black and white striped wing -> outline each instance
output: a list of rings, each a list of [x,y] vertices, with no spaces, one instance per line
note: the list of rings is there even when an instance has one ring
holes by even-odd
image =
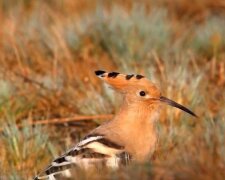
[[[57,175],[61,175],[67,177],[71,176],[70,170],[74,167],[78,166],[81,167],[86,168],[100,164],[110,167],[117,168],[120,164],[128,161],[130,157],[124,151],[124,147],[113,142],[101,135],[92,135],[87,136],[79,143],[73,148],[68,151],[63,155],[54,160],[44,171],[34,178],[35,180],[44,179],[55,180]]]

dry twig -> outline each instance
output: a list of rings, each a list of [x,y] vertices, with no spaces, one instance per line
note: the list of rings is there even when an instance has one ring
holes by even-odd
[[[57,118],[41,120],[35,120],[37,121],[31,120],[27,122],[29,123],[25,124],[18,124],[17,127],[20,128],[21,128],[27,125],[33,125],[31,126],[38,125],[43,125],[56,124],[60,124],[72,122],[76,121],[93,120],[99,119],[103,120],[110,119],[114,116],[111,114],[104,114],[102,115],[97,115],[81,116],[82,115],[77,116],[77,115],[72,117],[62,118]],[[0,132],[4,131],[3,130],[1,127]]]

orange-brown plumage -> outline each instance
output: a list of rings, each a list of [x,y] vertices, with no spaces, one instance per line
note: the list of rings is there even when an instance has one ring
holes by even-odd
[[[185,107],[163,96],[157,86],[145,77],[141,75],[127,75],[115,72],[108,73],[104,71],[100,70],[95,72],[97,76],[114,89],[123,95],[123,102],[119,111],[112,120],[108,121],[92,131],[78,144],[63,155],[53,161],[51,165],[42,173],[34,179],[40,179],[47,178],[54,180],[56,175],[60,173],[68,173],[70,166],[74,164],[83,167],[88,167],[94,163],[104,162],[107,166],[116,167],[123,162],[123,159],[136,161],[139,162],[144,162],[150,158],[156,147],[158,139],[158,135],[156,125],[160,111],[160,106],[164,103],[180,109],[196,117],[194,113]]]
[[[143,76],[139,75],[133,75],[131,78],[131,75],[117,74],[116,77],[110,77],[108,73],[104,73],[98,76],[114,89],[123,94],[124,101],[119,111],[114,118],[114,119],[107,123],[94,130],[95,133],[103,133],[107,135],[111,139],[115,140],[121,144],[126,144],[125,150],[132,155],[133,159],[137,161],[141,161],[145,160],[151,155],[155,148],[157,141],[157,131],[155,125],[157,119],[159,114],[160,108],[160,103],[154,99],[160,99],[161,92],[153,83]],[[144,92],[146,94],[144,96],[140,96],[140,92]]]

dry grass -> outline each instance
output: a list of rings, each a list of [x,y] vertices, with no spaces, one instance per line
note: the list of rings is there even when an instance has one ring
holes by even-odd
[[[225,5],[223,0],[184,0],[171,2],[167,0],[153,1],[144,0],[136,3],[131,0],[121,1],[72,1],[66,0],[42,1],[23,0],[15,2],[11,0],[2,0],[0,4],[0,18],[1,22],[0,39],[0,139],[1,146],[0,153],[0,179],[28,179],[45,166],[54,157],[73,145],[88,131],[99,124],[101,120],[97,118],[93,121],[65,121],[59,124],[48,123],[42,126],[30,126],[46,119],[65,119],[80,115],[114,114],[118,108],[120,99],[114,96],[113,92],[109,90],[94,76],[93,71],[97,69],[102,69],[145,74],[160,86],[164,95],[188,106],[201,117],[195,120],[175,109],[165,107],[159,122],[160,138],[158,149],[153,158],[146,165],[132,165],[115,172],[108,171],[104,173],[85,174],[81,171],[77,172],[80,179],[141,179],[224,179],[225,175],[225,92],[225,23],[224,19]]]

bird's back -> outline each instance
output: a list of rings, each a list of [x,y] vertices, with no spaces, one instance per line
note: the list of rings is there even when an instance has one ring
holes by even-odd
[[[125,150],[124,146],[119,140],[119,133],[115,133],[106,128],[110,128],[110,122],[102,125],[95,129],[82,139],[76,146],[72,148],[64,154],[56,159],[42,172],[35,178],[35,180],[42,179],[47,179],[54,180],[56,176],[64,176],[69,177],[74,168],[79,167],[87,169],[90,168],[109,167],[116,168],[123,164],[127,164],[130,161],[131,157]]]

